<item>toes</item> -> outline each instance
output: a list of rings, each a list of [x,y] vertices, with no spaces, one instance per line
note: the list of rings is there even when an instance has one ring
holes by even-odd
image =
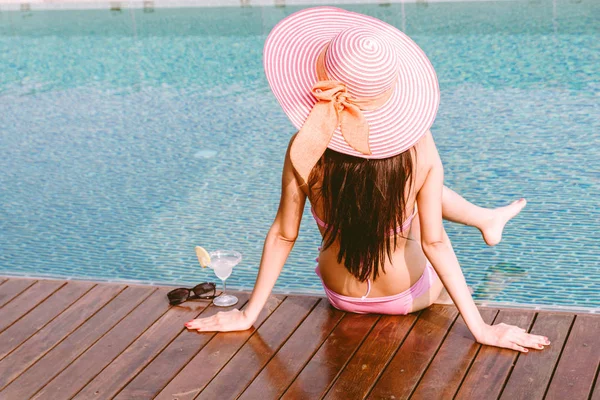
[[[525,206],[527,202],[524,198],[515,201],[511,203],[512,204],[506,208],[511,210],[510,211],[507,216],[509,220],[510,219],[517,215]]]

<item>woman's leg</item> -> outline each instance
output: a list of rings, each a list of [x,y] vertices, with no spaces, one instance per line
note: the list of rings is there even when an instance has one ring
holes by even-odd
[[[450,221],[478,228],[481,232],[485,242],[492,247],[500,242],[505,224],[520,212],[526,204],[526,199],[521,199],[516,201],[507,206],[494,209],[490,209],[479,207],[468,201],[452,190],[444,186],[442,196],[442,210],[443,218]]]

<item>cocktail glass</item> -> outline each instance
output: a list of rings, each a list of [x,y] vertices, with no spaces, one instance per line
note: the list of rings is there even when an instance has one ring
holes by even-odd
[[[238,302],[238,298],[232,295],[225,294],[226,286],[226,279],[231,275],[233,267],[241,261],[242,257],[239,252],[231,250],[217,250],[209,253],[211,262],[210,266],[214,271],[215,275],[223,281],[223,293],[219,296],[212,300],[214,305],[224,307],[233,305]]]

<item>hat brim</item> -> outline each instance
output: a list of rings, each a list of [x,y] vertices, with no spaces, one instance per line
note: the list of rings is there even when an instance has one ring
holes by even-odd
[[[359,25],[380,31],[394,47],[398,57],[399,75],[393,93],[388,101],[378,109],[362,111],[369,124],[369,143],[372,155],[365,155],[349,146],[344,139],[338,125],[328,146],[332,150],[359,157],[380,159],[400,154],[413,146],[432,126],[439,106],[440,94],[438,80],[433,66],[421,48],[406,35],[394,27],[376,18],[330,6],[323,6],[304,9],[287,16],[272,29],[264,44],[263,61],[267,80],[277,100],[294,126],[300,130],[317,100],[310,91],[317,80],[315,65],[319,53],[327,43],[343,30]]]

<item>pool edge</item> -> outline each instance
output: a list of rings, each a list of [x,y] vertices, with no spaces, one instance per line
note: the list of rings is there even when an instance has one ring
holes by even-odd
[[[600,314],[600,307],[565,306],[559,305],[538,304],[497,302],[489,301],[479,301],[475,300],[475,304],[479,307],[502,309],[510,309],[540,311],[565,312],[588,314]],[[76,281],[83,281],[101,283],[106,283],[136,285],[151,286],[174,287],[185,285],[185,283],[175,284],[171,282],[158,282],[137,280],[117,279],[109,279],[82,277],[71,277],[48,275],[40,275],[22,274],[2,272],[0,278],[5,277],[36,279]],[[299,292],[287,290],[283,290],[275,288],[272,292],[273,294],[299,296],[326,297],[323,291],[303,292]],[[227,289],[238,292],[251,292],[253,288],[235,286],[231,286]]]

